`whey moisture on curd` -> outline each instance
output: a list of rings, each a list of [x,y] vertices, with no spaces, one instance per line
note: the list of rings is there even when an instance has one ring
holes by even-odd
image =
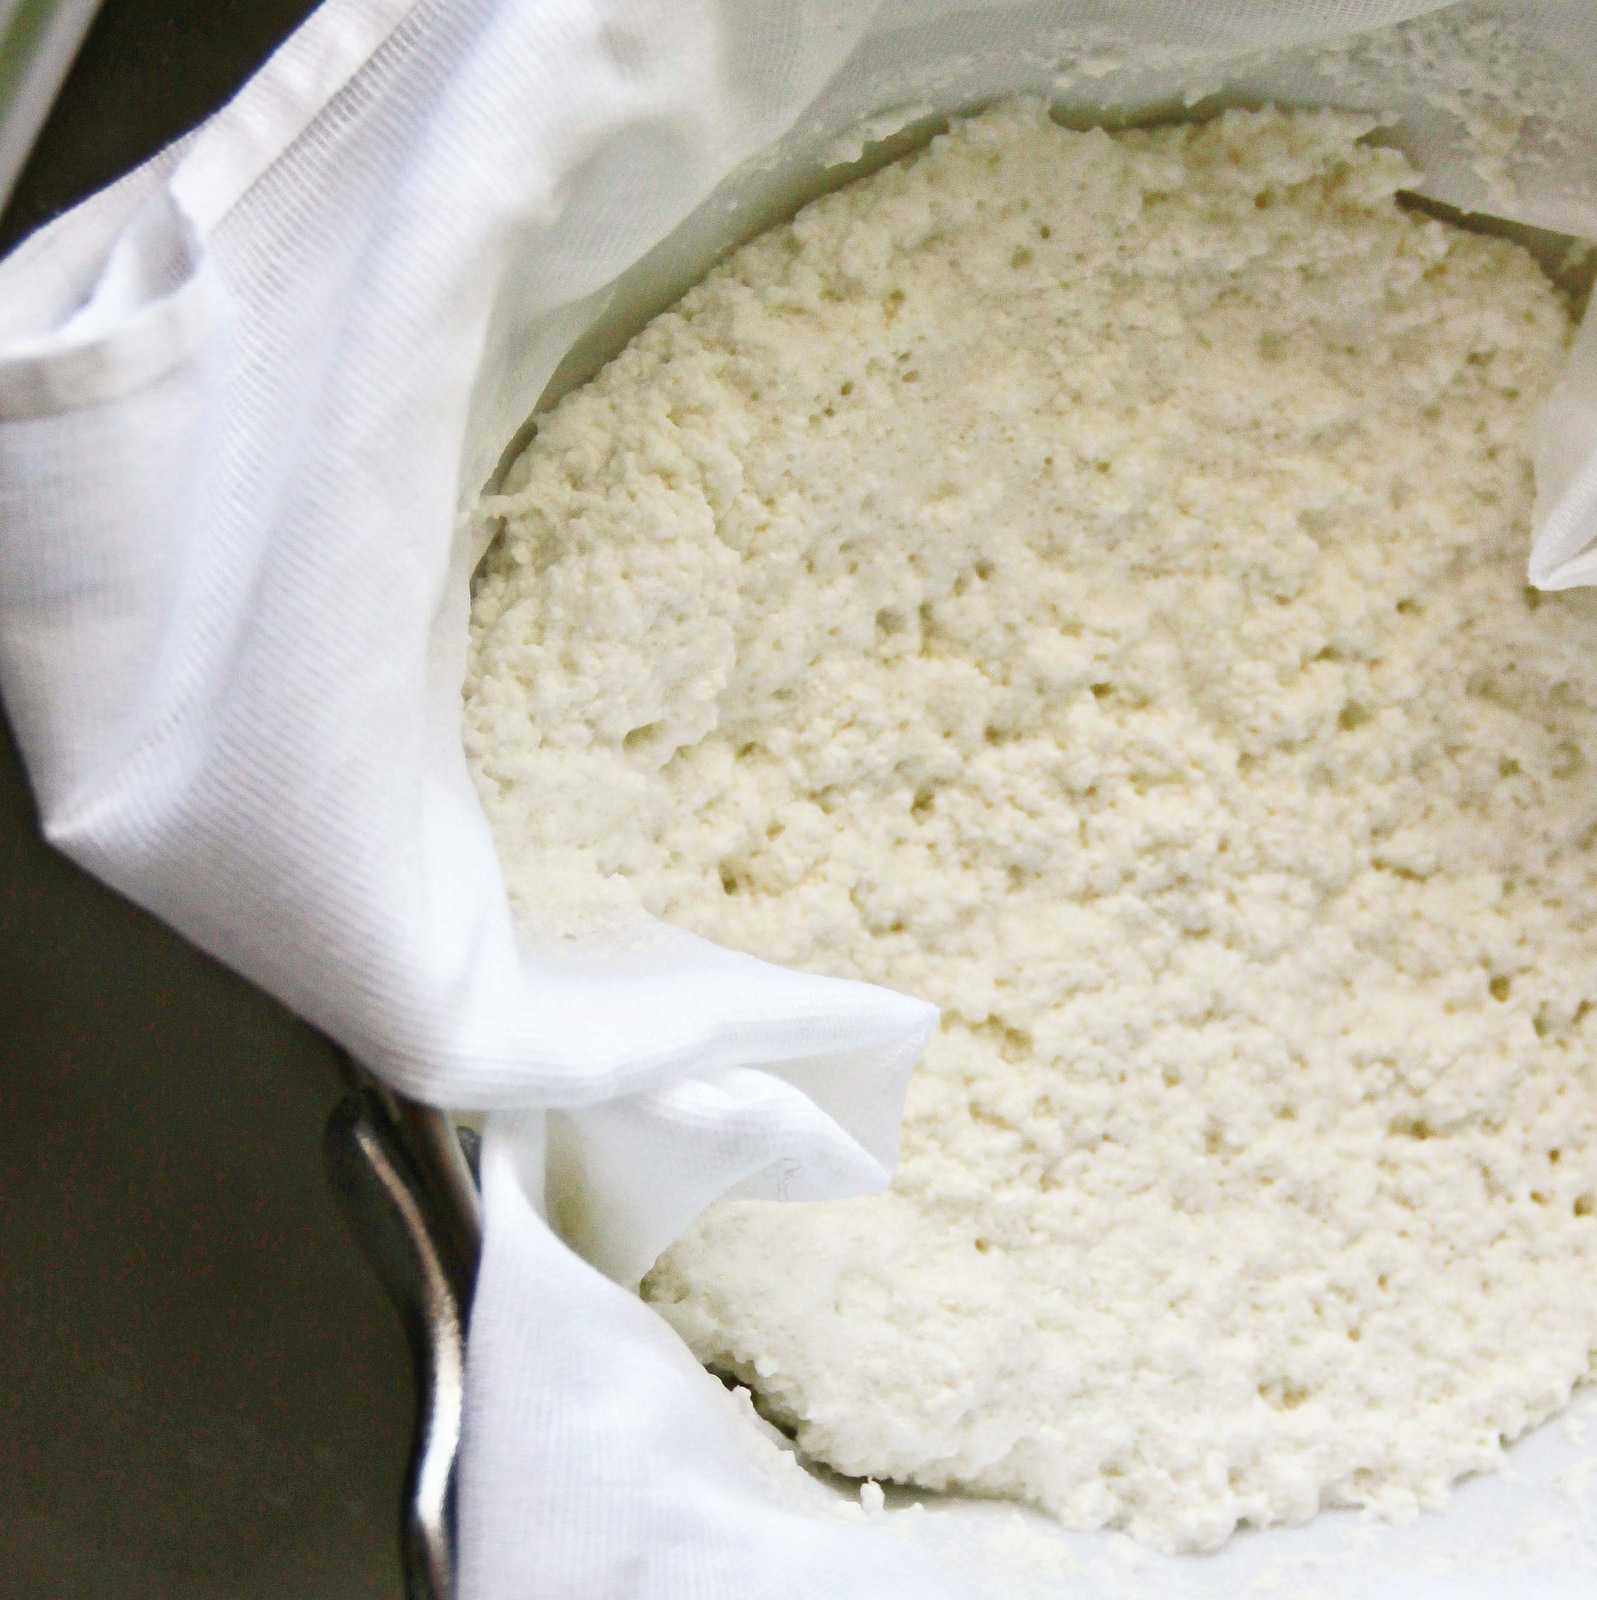
[[[1597,773],[1597,620],[1590,597],[1527,592],[1530,426],[1571,338],[1567,311],[1526,253],[1399,208],[1409,169],[1347,114],[1231,113],[1202,127],[1073,134],[1022,103],[960,122],[919,156],[823,199],[734,254],[549,415],[488,508],[506,520],[476,584],[466,715],[468,756],[528,925],[624,935],[650,913],[764,958],[913,991],[941,1006],[942,1027],[911,1084],[900,1173],[887,1194],[825,1205],[718,1204],[658,1263],[643,1290],[704,1361],[740,1378],[811,1455],[847,1473],[1024,1498],[1079,1528],[1116,1526],[1165,1549],[1210,1548],[1241,1523],[1295,1522],[1330,1504],[1412,1515],[1566,1401],[1597,1349]]]

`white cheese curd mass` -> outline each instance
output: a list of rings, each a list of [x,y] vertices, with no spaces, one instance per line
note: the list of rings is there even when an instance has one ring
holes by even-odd
[[[475,585],[465,723],[469,758],[522,916],[540,931],[626,936],[651,914],[762,958],[911,991],[941,1007],[942,1027],[911,1083],[900,1173],[887,1194],[829,1204],[720,1203],[656,1264],[643,1290],[703,1361],[743,1381],[811,1456],[848,1474],[1022,1499],[1079,1528],[1118,1527],[1161,1549],[1195,1550],[1335,1504],[1411,1516],[1567,1400],[1597,1351],[1597,617],[1592,596],[1526,590],[1534,419],[1571,341],[1569,310],[1525,252],[1400,207],[1393,194],[1415,175],[1351,115],[1236,111],[1201,126],[1076,134],[1020,102],[961,121],[919,155],[819,201],[733,254],[548,416],[488,507],[505,521]]]

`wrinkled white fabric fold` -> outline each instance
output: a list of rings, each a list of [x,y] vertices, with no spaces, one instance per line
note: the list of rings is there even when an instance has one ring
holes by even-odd
[[[1549,590],[1597,583],[1597,480],[1597,322],[1587,318],[1578,334],[1565,373],[1539,420],[1536,462],[1537,530],[1528,570],[1530,583]]]
[[[784,1064],[778,1074],[742,1068],[679,1080],[653,1091],[548,1114],[548,1180],[552,1220],[563,1238],[616,1282],[634,1287],[662,1251],[709,1202],[722,1195],[784,1201],[831,1199],[868,1193],[887,1187],[896,1159],[903,1084],[929,1033],[929,1025],[874,1051]]]
[[[742,1418],[719,1383],[698,1367],[674,1333],[634,1295],[610,1282],[553,1237],[533,1199],[543,1185],[537,1128],[507,1115],[489,1121],[482,1164],[487,1231],[470,1338],[460,1514],[461,1592],[475,1600],[532,1600],[546,1596],[639,1600],[670,1596],[828,1600],[950,1600],[967,1592],[873,1528],[807,1514],[797,1472]]]

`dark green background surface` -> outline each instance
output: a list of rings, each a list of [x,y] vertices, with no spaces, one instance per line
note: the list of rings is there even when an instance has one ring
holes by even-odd
[[[328,1044],[265,997],[49,851],[40,840],[9,732],[0,743],[0,1593],[10,1600],[393,1599],[401,1592],[395,1531],[410,1421],[410,1368],[399,1324],[334,1208],[321,1169],[320,1132],[341,1088]],[[65,207],[124,172],[221,104],[311,6],[302,0],[106,0],[0,226],[0,253]]]

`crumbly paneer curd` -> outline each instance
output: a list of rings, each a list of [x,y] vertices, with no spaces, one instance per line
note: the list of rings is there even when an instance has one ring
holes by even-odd
[[[507,521],[476,588],[466,722],[470,757],[520,906],[532,917],[558,882],[590,919],[646,911],[774,961],[875,981],[937,1002],[943,1025],[911,1085],[900,1174],[887,1194],[829,1205],[718,1204],[658,1263],[644,1290],[704,1361],[740,1377],[811,1455],[851,1474],[1024,1498],[1078,1528],[1117,1527],[1170,1550],[1214,1547],[1240,1523],[1296,1522],[1331,1504],[1411,1515],[1565,1402],[1597,1350],[1597,775],[1597,621],[1590,596],[1528,593],[1529,426],[1570,341],[1568,312],[1524,252],[1400,209],[1392,195],[1413,174],[1349,115],[1260,113],[1124,135],[1064,132],[1033,105],[1008,105],[958,124],[918,157],[823,199],[736,253],[548,416],[493,506]]]

